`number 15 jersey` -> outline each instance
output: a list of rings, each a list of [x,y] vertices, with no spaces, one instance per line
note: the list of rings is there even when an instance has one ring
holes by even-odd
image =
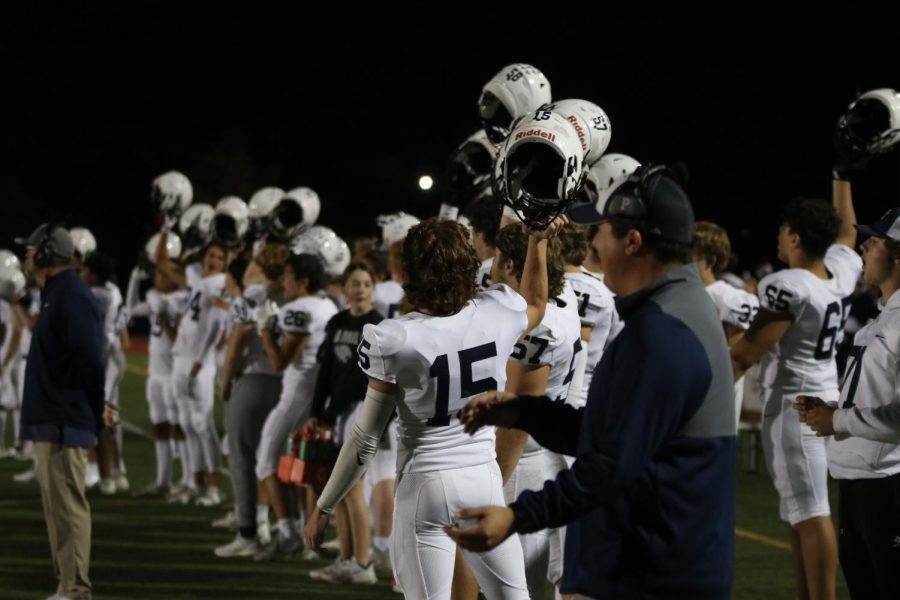
[[[374,325],[366,324],[358,350],[360,368],[371,378],[397,385],[398,437],[397,472],[402,473],[423,472],[467,467],[488,463],[495,459],[495,436],[493,428],[482,428],[472,436],[465,433],[456,415],[471,397],[486,391],[504,389],[506,381],[506,362],[517,340],[527,327],[526,301],[504,284],[480,293],[455,315],[438,317],[412,312]]]
[[[834,349],[842,337],[843,327],[849,312],[851,295],[862,271],[862,259],[853,249],[841,244],[834,244],[827,250],[824,261],[832,278],[825,280],[804,269],[787,269],[768,275],[759,284],[758,291],[761,307],[776,312],[789,312],[793,315],[794,323],[776,345],[763,359],[760,366],[760,384],[767,388],[777,388],[789,393],[834,390],[838,388]]]

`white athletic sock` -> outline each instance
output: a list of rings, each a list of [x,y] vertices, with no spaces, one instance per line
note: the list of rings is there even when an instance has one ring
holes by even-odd
[[[256,511],[256,517],[257,523],[268,523],[269,507],[268,505],[262,505],[258,504]]]
[[[172,463],[172,451],[169,440],[156,440],[155,444],[156,464],[156,483],[158,486],[171,487]]]
[[[92,463],[88,462],[86,467],[85,480],[85,485],[89,487],[96,484],[100,481],[99,467],[97,463]]]
[[[191,487],[193,484],[193,466],[190,459],[190,453],[187,441],[185,440],[178,440],[177,444],[179,448],[182,473],[181,484],[186,487]]]
[[[389,549],[389,537],[384,537],[375,536],[373,539],[374,548],[382,552],[387,552]]]
[[[199,443],[202,445],[203,459],[200,464],[204,465],[206,471],[210,473],[218,471],[221,467],[222,461],[222,455],[218,437],[214,430],[210,428],[198,434]]]
[[[124,459],[123,438],[124,440],[123,427],[119,426],[113,429],[114,434],[113,437],[117,452],[118,458],[118,463],[116,466],[118,474],[125,475],[126,473],[126,468]]]
[[[16,443],[18,443],[20,439],[20,410],[17,409],[13,411],[13,422],[14,434]]]
[[[288,539],[293,539],[298,536],[293,519],[287,518],[283,519],[278,519],[276,526],[277,530],[281,533],[282,536]]]

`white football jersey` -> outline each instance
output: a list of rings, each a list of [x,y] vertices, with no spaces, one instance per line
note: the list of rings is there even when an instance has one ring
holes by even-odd
[[[110,305],[104,320],[104,332],[110,346],[117,347],[121,347],[121,333],[125,325],[125,320],[124,299],[118,286],[108,280],[104,287],[108,291],[110,298]]]
[[[4,329],[4,336],[2,342],[0,345],[0,360],[4,359],[7,352],[11,341],[13,328],[12,309],[9,303],[4,300],[0,300],[0,324],[2,324]]]
[[[861,257],[848,246],[834,244],[828,249],[824,262],[832,278],[824,280],[804,269],[786,269],[766,276],[759,284],[759,300],[762,307],[775,312],[790,312],[794,319],[792,326],[760,363],[760,385],[769,388],[776,388],[788,393],[795,392],[837,390],[837,373],[833,350],[841,340],[845,320],[849,316],[850,298],[862,270]]]
[[[164,321],[170,325],[175,326],[177,322],[174,315],[165,315],[165,305],[167,301],[167,296],[152,288],[146,292],[145,301],[150,311],[148,318],[150,322],[150,335],[148,347],[148,370],[150,375],[164,377],[171,374],[172,366],[172,354],[173,342],[166,333],[162,326]]]
[[[251,285],[245,289],[242,296],[234,299],[231,305],[231,319],[234,324],[247,324],[253,326],[248,336],[245,348],[242,355],[237,362],[237,371],[246,374],[255,374],[278,375],[265,353],[262,339],[256,327],[258,307],[267,300],[277,300],[269,289],[261,285]]]
[[[493,262],[493,257],[490,257],[482,262],[476,274],[476,286],[479,291],[487,290],[492,286],[491,278],[491,273]]]
[[[296,360],[285,369],[284,374],[285,378],[299,377],[317,367],[316,356],[319,348],[325,337],[325,328],[328,322],[337,312],[335,304],[330,300],[316,296],[307,296],[290,301],[279,310],[277,324],[277,331],[283,334],[308,335],[309,339],[304,349]]]
[[[709,285],[705,288],[717,309],[720,321],[746,331],[759,309],[759,301],[756,296],[745,291],[737,288],[724,281],[720,280]]]
[[[222,296],[225,283],[225,273],[220,273],[203,278],[191,289],[188,302],[179,324],[178,332],[173,348],[173,354],[191,357],[192,361],[201,363],[212,359],[216,346],[223,330],[224,312],[212,305],[211,299]]]
[[[836,479],[862,479],[887,477],[900,473],[900,444],[876,441],[859,437],[864,435],[880,439],[900,439],[900,424],[897,420],[898,411],[891,412],[883,407],[900,405],[900,292],[895,292],[877,318],[857,332],[842,381],[839,408],[834,417],[835,436],[826,440],[829,469]]]
[[[372,303],[376,311],[386,318],[394,318],[398,313],[405,294],[403,290],[402,285],[392,280],[385,281],[376,283],[373,292]]]
[[[195,261],[185,266],[184,269],[186,284],[189,289],[193,289],[198,286],[203,278],[202,271],[202,263],[199,261]]]
[[[569,281],[578,300],[577,305],[581,326],[591,328],[591,337],[588,343],[586,368],[588,372],[592,372],[600,360],[616,314],[614,296],[601,279],[582,268],[581,273],[566,273],[565,277]],[[584,386],[582,395],[586,396],[587,386]]]
[[[574,310],[549,303],[541,322],[517,343],[509,359],[515,362],[536,367],[549,366],[549,371],[545,396],[556,402],[566,402],[576,363],[576,355],[584,349],[580,336],[580,320]],[[523,452],[528,454],[541,450],[540,446],[530,436]],[[576,405],[577,399],[572,399],[571,404]]]
[[[493,428],[482,428],[472,436],[465,433],[457,415],[471,397],[483,392],[505,389],[507,358],[527,325],[526,301],[508,286],[499,285],[480,293],[455,315],[437,317],[413,312],[394,319],[387,319],[376,325],[366,324],[358,350],[360,367],[368,377],[397,385],[398,437],[397,471],[406,473],[453,469],[489,463],[495,459],[495,436]]]

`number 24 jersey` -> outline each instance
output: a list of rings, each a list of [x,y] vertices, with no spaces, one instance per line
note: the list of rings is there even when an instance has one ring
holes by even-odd
[[[776,312],[790,312],[793,316],[793,324],[776,345],[763,359],[760,368],[760,384],[768,388],[776,388],[789,392],[836,390],[838,386],[836,365],[834,361],[834,349],[842,337],[843,327],[850,310],[850,297],[862,271],[862,261],[858,254],[847,246],[835,243],[827,250],[824,261],[832,278],[825,280],[804,269],[787,269],[768,275],[759,283],[758,292],[761,307]]]
[[[358,351],[360,368],[371,378],[397,385],[398,436],[399,435],[397,472],[423,472],[466,467],[487,463],[495,459],[495,436],[492,428],[483,428],[471,437],[465,433],[456,415],[471,397],[486,391],[504,389],[506,381],[506,364],[516,342],[527,326],[526,303],[522,297],[505,285],[499,285],[480,293],[455,315],[438,317],[414,312],[373,325],[365,325]]]

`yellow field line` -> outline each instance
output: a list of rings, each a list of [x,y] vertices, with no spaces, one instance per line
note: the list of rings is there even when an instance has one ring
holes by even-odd
[[[133,374],[146,377],[149,374],[146,368],[137,365],[131,364],[126,364],[126,371]]]
[[[770,537],[742,529],[736,528],[735,532],[738,537],[742,537],[760,543],[777,548],[789,551],[791,550],[790,544]]]
[[[737,528],[736,527],[735,532],[737,536],[780,549],[791,551],[791,547],[788,543],[763,535]],[[125,370],[133,374],[146,377],[148,373],[147,369],[138,365],[131,364],[127,364]]]

